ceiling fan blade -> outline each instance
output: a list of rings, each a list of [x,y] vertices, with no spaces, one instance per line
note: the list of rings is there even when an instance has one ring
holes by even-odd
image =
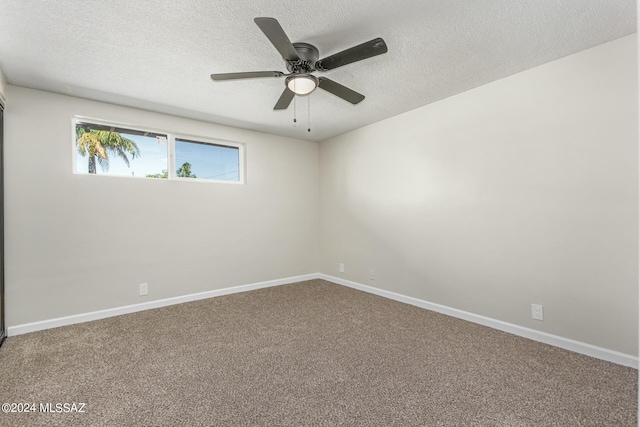
[[[319,82],[318,86],[322,89],[331,93],[353,104],[357,104],[363,100],[364,100],[365,96],[334,81],[323,77],[319,77]]]
[[[274,107],[274,110],[283,110],[287,109],[296,94],[286,87],[285,88],[282,94]]]
[[[315,67],[318,70],[323,71],[330,70],[355,62],[375,56],[385,53],[388,51],[386,44],[382,38],[377,38],[345,50],[320,60],[316,62]]]
[[[280,77],[284,75],[284,73],[277,71],[261,71],[257,72],[249,72],[227,73],[211,74],[211,79],[215,81],[219,81],[241,79],[255,78],[270,77]]]
[[[295,61],[300,59],[297,52],[284,31],[277,20],[273,18],[258,17],[253,20],[259,27],[286,61]]]

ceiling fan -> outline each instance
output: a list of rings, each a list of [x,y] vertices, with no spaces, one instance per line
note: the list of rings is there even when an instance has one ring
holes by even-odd
[[[288,108],[295,95],[306,95],[312,92],[318,87],[339,97],[353,104],[359,104],[365,97],[361,94],[334,81],[325,77],[316,77],[312,73],[316,71],[325,72],[355,62],[385,53],[388,49],[382,38],[376,38],[319,60],[319,50],[314,46],[307,43],[291,43],[289,39],[277,20],[273,18],[263,17],[257,17],[254,21],[271,42],[281,55],[285,62],[289,75],[279,71],[264,71],[211,74],[212,80],[217,81],[269,77],[285,77],[285,89],[275,105],[273,110],[283,110]]]

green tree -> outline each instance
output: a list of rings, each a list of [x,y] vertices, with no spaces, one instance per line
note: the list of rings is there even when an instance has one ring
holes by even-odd
[[[191,172],[191,165],[189,162],[185,162],[181,167],[176,170],[177,177],[192,178],[197,178],[197,176]],[[163,169],[161,173],[151,174],[146,175],[147,178],[155,178],[168,179],[168,170]]]
[[[197,178],[197,176],[191,172],[191,165],[189,162],[185,162],[180,168],[178,168],[176,172],[178,177],[193,178]]]
[[[96,164],[100,164],[102,171],[108,171],[109,165],[109,153],[119,157],[129,166],[130,164],[128,154],[132,159],[140,156],[139,148],[136,142],[115,132],[100,130],[89,130],[78,126],[76,129],[76,143],[78,151],[83,157],[88,156],[88,172],[91,174],[96,174]]]
[[[168,177],[168,171],[169,170],[163,169],[161,173],[151,174],[147,174],[146,177],[149,178],[154,178],[167,179]]]

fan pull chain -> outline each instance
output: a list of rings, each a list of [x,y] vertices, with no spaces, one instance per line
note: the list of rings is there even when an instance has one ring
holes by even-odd
[[[294,116],[293,120],[294,124],[294,128],[296,128],[296,121],[297,123],[296,116],[296,97],[298,97],[294,95],[293,101],[294,107]],[[293,82],[294,88],[294,94],[295,92],[295,84],[296,86],[295,78]]]
[[[310,110],[310,95],[307,95],[308,103],[308,132],[310,132],[310,115],[311,117]]]

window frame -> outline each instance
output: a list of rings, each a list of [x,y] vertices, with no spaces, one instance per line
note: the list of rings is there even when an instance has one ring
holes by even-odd
[[[167,163],[168,177],[160,180],[165,181],[180,181],[199,182],[218,183],[242,185],[245,184],[245,143],[170,131],[154,128],[109,121],[81,116],[76,115],[72,117],[71,135],[72,157],[72,173],[76,175],[82,175],[103,176],[138,179],[149,179],[158,180],[155,178],[148,178],[145,176],[139,176],[100,174],[91,174],[77,171],[77,157],[76,128],[79,123],[86,124],[90,126],[101,126],[120,129],[125,132],[130,131],[143,135],[147,132],[151,136],[166,136],[167,140]],[[176,156],[176,151],[175,147],[176,139],[196,143],[233,148],[238,150],[238,181],[214,179],[200,178],[191,178],[177,177]]]

